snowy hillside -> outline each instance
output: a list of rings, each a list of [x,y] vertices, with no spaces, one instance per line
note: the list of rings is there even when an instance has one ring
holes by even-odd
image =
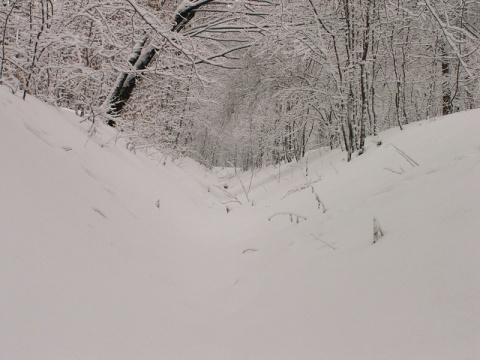
[[[111,128],[99,125],[89,137],[90,125],[67,111],[52,108],[30,97],[25,102],[0,87],[0,359],[156,359],[227,360],[270,359],[407,360],[480,359],[480,110],[413,124],[381,134],[382,146],[371,140],[365,154],[347,163],[342,151],[314,150],[300,163],[236,175],[232,169],[207,170],[188,159],[163,164],[160,154],[132,154]],[[384,236],[373,244],[374,217]]]

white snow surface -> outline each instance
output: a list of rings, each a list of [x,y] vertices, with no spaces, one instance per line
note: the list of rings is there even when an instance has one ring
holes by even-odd
[[[112,129],[99,124],[91,137],[87,136],[90,125],[68,111],[53,108],[29,96],[25,102],[0,87],[0,360],[143,359],[239,360],[254,359],[423,360],[480,359],[480,110],[476,110],[407,125],[404,131],[393,129],[381,134],[382,146],[370,141],[366,153],[346,163],[344,151],[321,149],[311,151],[303,162],[255,171],[247,201],[240,179],[248,190],[251,173],[222,169],[208,170],[188,159],[163,164],[161,156],[130,152]],[[385,235],[373,245],[373,217],[377,219]],[[229,214],[224,203],[234,200],[221,191],[223,186],[243,204],[229,202]],[[294,213],[308,218],[299,222],[281,213]],[[320,211],[312,186],[328,211]],[[411,165],[395,146],[420,165]]]

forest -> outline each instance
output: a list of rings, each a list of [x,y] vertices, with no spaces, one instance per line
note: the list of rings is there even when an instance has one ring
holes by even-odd
[[[0,359],[201,360],[454,360],[480,359],[480,0],[0,0]]]
[[[154,149],[174,159],[187,156],[207,166],[233,166],[247,170],[302,159],[309,150],[321,147],[343,148],[349,161],[365,151],[367,136],[376,136],[379,131],[420,120],[480,107],[480,1],[473,0],[182,0],[3,0],[0,10],[0,83],[24,98],[34,96],[50,104],[74,110],[91,124],[92,134],[99,122],[105,122],[118,130],[118,136],[126,139],[130,150]]]

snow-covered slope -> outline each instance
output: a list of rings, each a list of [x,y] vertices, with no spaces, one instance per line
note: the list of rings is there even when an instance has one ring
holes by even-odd
[[[316,150],[300,163],[257,171],[251,181],[251,173],[234,174],[231,169],[206,170],[188,159],[164,165],[142,154],[129,152],[110,128],[99,126],[93,136],[88,136],[89,125],[66,111],[52,108],[30,97],[25,103],[0,87],[0,359],[351,359],[480,359],[480,110],[408,125],[404,131],[393,129],[383,134],[381,147],[372,142],[366,153],[347,164],[341,151]],[[373,245],[373,217],[385,234]]]

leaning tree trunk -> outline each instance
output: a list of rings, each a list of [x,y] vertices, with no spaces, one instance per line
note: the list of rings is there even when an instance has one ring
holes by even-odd
[[[146,69],[152,61],[160,48],[152,44],[147,45],[149,40],[148,36],[144,36],[141,40],[138,41],[129,60],[132,67],[132,71],[119,74],[112,90],[106,102],[106,113],[111,116],[106,123],[114,128],[116,124],[115,118],[121,114],[124,107],[130,98],[136,86],[138,80],[141,75],[142,71]],[[197,9],[213,1],[214,0],[199,0],[195,2],[185,1],[180,4],[175,13],[172,19],[172,25],[170,29],[171,32],[180,32],[194,16]]]

